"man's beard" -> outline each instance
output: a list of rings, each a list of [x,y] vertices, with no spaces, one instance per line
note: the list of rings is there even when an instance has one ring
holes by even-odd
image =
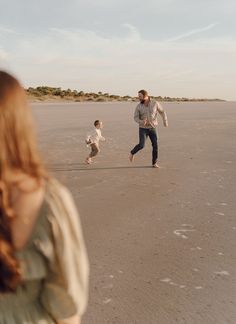
[[[141,99],[143,100],[140,100],[140,103],[143,104],[145,103],[145,100]]]

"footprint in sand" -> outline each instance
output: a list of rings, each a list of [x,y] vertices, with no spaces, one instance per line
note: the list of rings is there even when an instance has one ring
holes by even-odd
[[[223,206],[227,206],[228,204],[224,202],[221,202],[220,205]]]
[[[174,282],[169,278],[166,278],[159,280],[164,283],[166,283],[173,286],[178,287],[181,289],[185,288],[187,286],[185,285],[180,284],[182,285],[180,285]]]
[[[111,298],[107,298],[102,302],[105,304],[107,304],[111,302],[113,300]]]
[[[198,246],[190,249],[193,251],[196,250],[202,250],[202,248]]]
[[[189,227],[192,229],[185,228],[181,229],[177,229],[172,232],[177,236],[182,238],[183,239],[188,239],[188,236],[185,234],[189,232],[193,232],[196,230],[191,228],[193,228],[193,225],[186,224],[182,224],[183,227]]]
[[[224,271],[215,271],[214,274],[221,276],[230,276],[230,273],[228,271],[222,270]]]
[[[104,289],[112,289],[113,287],[113,285],[111,284],[109,284],[102,287]]]
[[[215,212],[215,215],[224,216],[225,214],[221,212]]]
[[[177,287],[181,289],[187,288],[187,286],[182,284],[178,284],[174,282],[169,278],[166,278],[159,280],[164,283],[169,284],[169,285]],[[194,289],[199,290],[204,289],[204,287],[200,286],[195,286]]]

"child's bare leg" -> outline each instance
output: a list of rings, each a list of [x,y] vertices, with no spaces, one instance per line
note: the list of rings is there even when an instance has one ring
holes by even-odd
[[[85,160],[86,165],[87,164],[91,164],[92,162],[92,160],[89,155]]]

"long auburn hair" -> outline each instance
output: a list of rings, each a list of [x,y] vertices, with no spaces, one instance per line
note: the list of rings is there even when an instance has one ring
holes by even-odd
[[[15,255],[15,251],[11,231],[11,221],[18,216],[14,214],[11,204],[11,191],[13,187],[18,185],[12,181],[12,172],[19,171],[35,179],[40,183],[43,178],[47,177],[44,167],[39,155],[33,128],[33,123],[31,114],[31,110],[28,105],[25,91],[16,78],[4,71],[0,71],[0,293],[14,292],[21,282],[21,271],[19,262]]]

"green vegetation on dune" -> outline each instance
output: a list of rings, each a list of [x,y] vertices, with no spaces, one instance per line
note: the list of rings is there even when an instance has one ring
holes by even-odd
[[[84,102],[88,101],[97,102],[123,101],[137,101],[137,97],[132,97],[128,95],[124,96],[116,95],[111,95],[108,93],[102,93],[100,90],[97,94],[92,92],[88,93],[82,91],[72,90],[70,89],[64,90],[59,87],[39,86],[35,88],[31,87],[25,90],[30,100],[42,101],[61,100],[79,102]],[[219,99],[206,99],[184,98],[178,98],[157,96],[151,96],[159,101],[172,102],[177,102],[200,101],[224,101]]]
[[[30,99],[36,99],[41,101],[53,99],[61,99],[79,102],[88,101],[102,102],[105,101],[129,101],[136,100],[136,99],[129,96],[110,95],[109,93],[101,93],[103,92],[93,93],[94,92],[87,93],[83,91],[72,90],[70,89],[65,90],[60,88],[44,86],[40,86],[35,88],[30,87],[26,90],[27,94]]]

